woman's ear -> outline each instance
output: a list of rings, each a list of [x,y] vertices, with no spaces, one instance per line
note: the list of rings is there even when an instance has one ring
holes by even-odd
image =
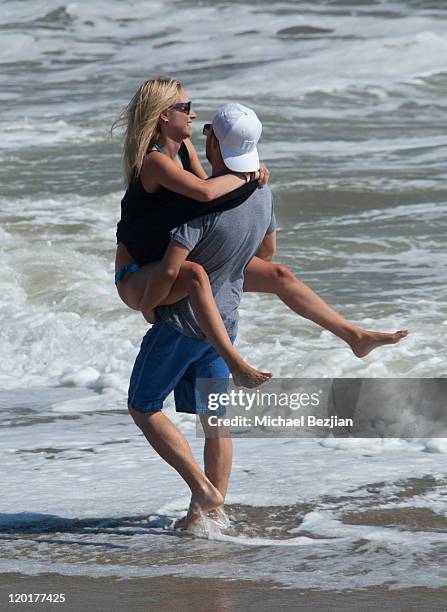
[[[166,113],[161,113],[159,118],[159,122],[162,123],[166,123],[170,120],[169,119]]]

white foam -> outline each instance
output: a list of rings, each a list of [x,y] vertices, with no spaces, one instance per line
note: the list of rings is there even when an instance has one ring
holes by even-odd
[[[2,383],[6,388],[16,387],[19,375],[20,385],[72,384],[99,389],[119,389],[123,394],[127,386],[127,378],[141,338],[147,327],[142,317],[121,305],[113,286],[113,235],[110,230],[114,225],[119,194],[101,198],[66,197],[60,199],[2,200],[3,214],[16,216],[17,222],[5,226],[3,238],[3,264],[8,271],[2,280],[4,298],[0,300],[0,315],[5,322],[1,352],[3,356]],[[416,293],[413,301],[408,294],[404,301],[394,298],[397,311],[405,305],[405,317],[378,317],[374,309],[358,302],[348,309],[363,326],[389,330],[409,327],[413,334],[398,346],[377,351],[363,361],[357,360],[339,340],[293,314],[276,297],[249,295],[243,297],[238,345],[240,351],[257,366],[274,370],[276,376],[294,376],[299,371],[311,376],[331,375],[384,376],[438,372],[443,353],[442,338],[436,333],[424,361],[414,361],[420,352],[419,340],[437,326],[442,313],[433,310],[433,304],[425,300],[426,309],[421,309],[424,298]],[[339,251],[353,271],[386,270],[391,263],[400,269],[414,265],[415,273],[436,281],[441,254],[434,260],[431,249],[412,246],[397,252],[381,241],[387,253],[384,266],[380,254],[376,260],[359,251],[353,260],[349,252]],[[340,226],[365,224],[365,234],[358,237],[367,242],[367,223],[411,217],[436,221],[443,215],[443,206],[427,204],[387,208],[334,218],[328,222]],[[66,249],[66,232],[71,224],[81,223],[88,220],[81,232],[69,233],[70,249]],[[296,228],[302,233],[318,230],[318,223],[311,222]],[[311,253],[307,251],[303,255],[307,259]]]
[[[346,445],[331,449],[321,441],[309,439],[298,441],[276,440],[235,440],[235,459],[228,504],[246,504],[269,509],[273,519],[275,507],[291,504],[319,503],[319,507],[296,518],[295,529],[291,525],[289,539],[245,535],[230,536],[217,529],[199,530],[198,537],[209,539],[213,557],[207,564],[206,575],[224,577],[238,572],[240,555],[245,547],[253,549],[253,556],[245,574],[247,578],[258,579],[275,566],[275,580],[283,584],[316,588],[357,588],[383,583],[391,574],[399,586],[439,586],[442,577],[433,571],[408,572],[408,567],[417,559],[430,558],[431,551],[444,544],[445,534],[346,524],[338,517],[341,507],[356,509],[362,499],[373,503],[376,495],[364,487],[379,480],[390,485],[381,492],[392,497],[394,482],[408,479],[408,464],[412,465],[411,477],[441,477],[445,470],[438,457],[418,451],[413,444],[401,442],[399,448],[375,440],[380,450],[375,456],[360,460],[356,450]],[[0,569],[30,574],[52,571],[66,575],[114,575],[122,577],[178,574],[191,577],[199,569],[203,577],[204,568],[189,562],[189,555],[194,555],[194,542],[189,538],[173,538],[177,563],[164,563],[170,539],[160,538],[160,533],[187,509],[189,497],[179,478],[148,446],[127,415],[126,419],[98,414],[70,422],[70,427],[49,422],[33,426],[26,435],[17,428],[9,429],[7,445],[22,452],[7,452],[1,447],[2,464],[8,468],[2,472],[2,487],[10,490],[0,517],[0,526],[19,529],[57,524],[59,532],[74,519],[92,518],[105,524],[110,517],[141,517],[132,529],[132,520],[122,518],[132,533],[110,540],[106,532],[95,534],[89,558],[83,561],[73,547],[62,565],[58,559],[45,559],[29,551],[26,558],[17,556],[20,540],[15,541],[5,552]],[[124,545],[121,562],[96,563],[95,548],[106,542]],[[442,490],[432,490],[408,501],[408,506],[442,509]],[[300,563],[312,546],[314,572],[297,572],[286,569]],[[216,541],[232,552],[224,567],[216,556]],[[190,436],[193,453],[199,455],[202,442]],[[150,544],[152,561],[162,555],[158,563],[147,563],[147,549]],[[55,447],[59,451],[51,462],[44,456]],[[352,555],[352,545],[364,542],[357,554]],[[126,561],[127,549],[132,551],[132,566]],[[145,531],[144,516],[148,516],[149,532]],[[27,512],[23,508],[24,490],[27,497]],[[95,490],[91,489],[92,473],[95,479]],[[20,468],[21,482],[14,476]],[[70,538],[73,542],[78,536],[72,532]],[[326,577],[321,585],[321,571]],[[87,531],[82,542],[90,537]],[[11,478],[15,486],[8,487]],[[354,441],[358,448],[363,442]],[[366,565],[370,571],[361,572]]]
[[[234,64],[233,74],[226,78],[210,82],[209,73],[206,77],[209,87],[203,81],[199,91],[218,97],[226,97],[233,91],[243,95],[253,95],[263,90],[266,61],[275,96],[289,95],[291,82],[294,95],[316,90],[331,91],[353,86],[366,86],[383,96],[390,85],[445,70],[441,59],[446,49],[441,26],[435,17],[412,14],[407,7],[400,7],[405,16],[400,19],[397,33],[394,20],[348,14],[322,14],[321,7],[312,6],[314,15],[296,13],[291,16],[274,12],[282,5],[269,6],[267,12],[243,3],[226,7],[201,5],[192,8],[174,4],[176,17],[175,24],[167,17],[171,3],[152,2],[149,14],[143,1],[133,1],[131,9],[114,0],[106,3],[72,3],[65,7],[65,16],[70,22],[66,30],[34,27],[26,33],[6,32],[8,40],[0,52],[0,61],[37,61],[46,64],[53,54],[62,53],[64,58],[71,59],[83,56],[107,56],[103,69],[128,66],[129,61],[144,72],[148,69],[145,58],[150,51],[153,66],[165,66],[165,72],[185,70],[193,59],[203,66],[214,64]],[[316,40],[282,39],[276,33],[291,26],[309,26],[315,25],[332,30],[334,34]],[[14,6],[12,17],[26,28],[26,23],[43,17],[52,10],[63,7],[63,3],[50,2],[45,9]],[[72,70],[85,75],[91,73],[91,66],[86,65]],[[254,35],[236,36],[246,30],[257,30]],[[348,67],[343,76],[334,69],[340,66]],[[284,74],[288,75],[287,84],[280,76]],[[246,61],[255,63],[247,69]],[[227,23],[222,31],[222,20]]]
[[[43,147],[52,146],[60,144],[87,143],[91,143],[103,138],[105,134],[96,132],[90,128],[84,128],[75,124],[70,124],[63,120],[45,119],[41,117],[37,118],[24,117],[17,121],[10,121],[0,126],[2,131],[2,148],[9,151],[32,147]]]
[[[447,49],[447,44],[442,34],[430,31],[419,31],[415,28],[411,33],[393,37],[391,41],[383,36],[375,39],[369,29],[367,39],[346,42],[338,48],[327,46],[311,49],[308,54],[296,53],[293,57],[281,58],[275,61],[270,71],[278,75],[287,74],[287,78],[275,82],[275,96],[289,98],[291,89],[290,84],[294,82],[293,93],[299,96],[312,92],[336,92],[352,88],[368,90],[371,86],[380,87],[387,91],[405,82],[416,82],[420,77],[443,72],[442,57]],[[240,71],[239,75],[232,79],[232,87],[242,96],[262,95],[265,90],[262,74],[265,66]],[[226,96],[227,85],[216,80],[208,84],[215,97]],[[342,65],[347,67],[345,71],[333,69]]]

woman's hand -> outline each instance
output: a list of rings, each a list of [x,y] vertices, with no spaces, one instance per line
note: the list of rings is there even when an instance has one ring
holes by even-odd
[[[261,186],[267,184],[269,180],[270,171],[268,169],[266,165],[262,162],[260,162],[259,177],[259,183]]]

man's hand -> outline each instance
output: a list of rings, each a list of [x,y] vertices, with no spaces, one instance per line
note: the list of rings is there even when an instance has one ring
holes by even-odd
[[[259,175],[259,185],[264,185],[268,183],[269,179],[270,172],[267,167],[263,162],[260,162]]]

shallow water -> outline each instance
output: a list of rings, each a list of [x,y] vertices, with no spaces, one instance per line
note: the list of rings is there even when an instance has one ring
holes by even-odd
[[[447,489],[444,458],[447,448],[445,439],[384,440],[339,438],[305,439],[235,439],[234,469],[227,504],[230,525],[225,529],[208,519],[196,527],[193,534],[172,531],[173,521],[185,514],[189,501],[187,490],[173,471],[150,450],[113,393],[67,388],[47,388],[3,393],[0,398],[2,435],[0,439],[3,470],[2,478],[3,502],[0,514],[1,570],[33,574],[50,571],[68,575],[135,577],[171,575],[190,577],[242,578],[256,581],[270,579],[280,585],[300,588],[343,589],[383,585],[393,588],[416,586],[440,587],[446,582],[442,568],[447,550],[445,500]],[[197,457],[201,452],[202,441],[194,436],[195,422],[190,415],[175,416],[171,400],[167,411],[185,432]]]

